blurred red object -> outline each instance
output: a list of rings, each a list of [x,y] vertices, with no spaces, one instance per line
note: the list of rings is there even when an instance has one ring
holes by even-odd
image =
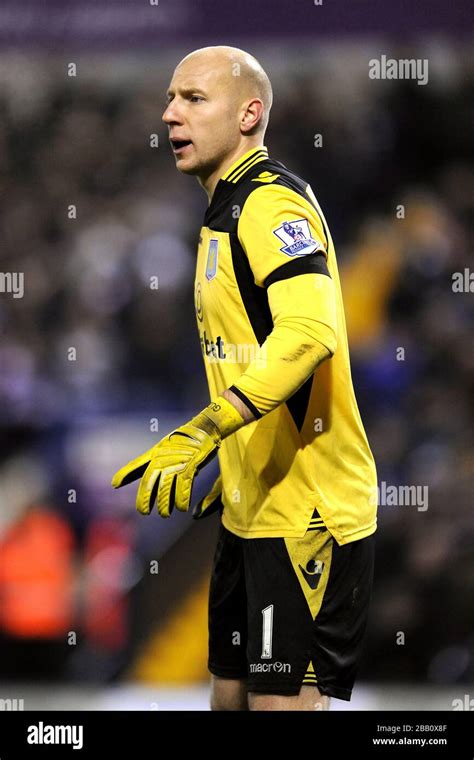
[[[72,532],[65,520],[45,507],[36,506],[29,509],[7,532],[0,542],[0,629],[8,635],[23,638],[39,638],[52,639],[63,637],[72,625],[74,613],[73,587],[73,556],[74,540]]]
[[[109,518],[94,520],[89,529],[85,554],[86,578],[84,596],[84,631],[89,644],[113,651],[126,646],[128,637],[128,602],[127,569],[132,553],[129,530],[121,521]]]

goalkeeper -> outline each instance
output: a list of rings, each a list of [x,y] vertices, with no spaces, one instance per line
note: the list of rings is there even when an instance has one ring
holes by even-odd
[[[195,176],[210,198],[198,244],[195,284],[195,309],[212,403],[116,473],[111,484],[117,488],[140,478],[136,506],[143,515],[154,509],[165,519],[176,509],[189,510],[195,474],[218,453],[221,475],[207,497],[193,509],[197,519],[219,509],[221,520],[209,595],[209,669],[211,673],[211,709],[298,710],[328,709],[330,697],[350,700],[366,628],[373,573],[373,535],[376,529],[376,476],[374,462],[360,417],[352,385],[344,313],[334,245],[323,214],[309,184],[269,156],[263,141],[272,102],[272,89],[267,75],[255,58],[238,49],[220,46],[196,50],[181,61],[173,74],[164,116],[178,171]]]

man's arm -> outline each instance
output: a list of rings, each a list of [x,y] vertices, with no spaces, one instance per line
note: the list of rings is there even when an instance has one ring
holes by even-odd
[[[336,313],[333,280],[326,275],[309,273],[278,281],[271,285],[268,290],[269,303],[275,327],[257,352],[255,359],[237,381],[222,394],[235,408],[247,424],[271,411],[285,401],[312,375],[319,364],[333,354],[336,348]]]
[[[216,453],[223,439],[280,405],[296,391],[314,371],[318,364],[333,353],[336,346],[332,279],[320,274],[305,274],[273,283],[269,289],[269,302],[274,322],[273,330],[259,349],[255,359],[232,387],[226,390],[194,418],[162,439],[157,445],[120,469],[113,478],[112,484],[116,489],[141,477],[137,498],[137,511],[148,515],[156,502],[161,517],[169,517],[174,507],[184,511],[189,508],[194,476]]]
[[[245,425],[249,424],[257,419],[255,415],[241,399],[232,391],[229,389],[223,392],[222,396],[231,403],[241,416],[244,421]]]
[[[334,320],[333,294],[332,285],[324,280],[316,279],[325,276],[312,274],[285,280],[285,284],[275,284],[269,287],[269,300],[275,328],[260,349],[266,360],[264,366],[260,372],[261,358],[249,366],[233,387],[224,391],[221,396],[231,404],[246,425],[254,421],[293,394],[297,389],[315,370],[317,366],[334,352],[336,346],[335,333],[331,324]],[[208,494],[193,509],[193,518],[199,519],[222,509],[221,495],[222,483],[219,477]]]
[[[258,350],[254,360],[245,371],[224,394],[244,416],[247,423],[271,411],[292,396],[313,373],[318,365],[334,353],[337,341],[337,316],[335,286],[328,267],[328,236],[315,199],[310,190],[305,194],[299,193],[282,183],[275,182],[256,187],[244,203],[238,222],[238,239],[248,260],[256,285],[267,290],[268,302],[273,322],[273,329]],[[291,230],[302,230],[298,247],[293,251]]]

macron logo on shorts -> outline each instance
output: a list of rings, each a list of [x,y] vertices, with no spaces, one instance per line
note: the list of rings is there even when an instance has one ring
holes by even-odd
[[[250,673],[267,673],[271,672],[278,673],[291,673],[291,666],[289,663],[276,662],[272,663],[250,663]]]

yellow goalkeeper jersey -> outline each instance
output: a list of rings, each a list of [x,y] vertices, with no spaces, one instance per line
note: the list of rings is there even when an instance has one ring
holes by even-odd
[[[259,418],[224,440],[218,454],[223,486],[223,524],[229,531],[244,538],[271,537],[302,537],[314,523],[313,516],[315,508],[340,546],[372,534],[376,529],[376,469],[361,419],[352,384],[344,311],[334,246],[324,217],[310,186],[279,162],[271,159],[265,146],[250,150],[230,167],[217,184],[200,233],[195,280],[195,309],[211,400],[230,387]],[[239,378],[251,363],[264,360],[258,350],[274,327],[267,293],[274,283],[302,274],[323,272],[334,281],[334,329],[338,341],[333,355],[321,364],[292,396],[265,415],[239,388]],[[269,396],[278,397],[278,377],[268,390]]]

